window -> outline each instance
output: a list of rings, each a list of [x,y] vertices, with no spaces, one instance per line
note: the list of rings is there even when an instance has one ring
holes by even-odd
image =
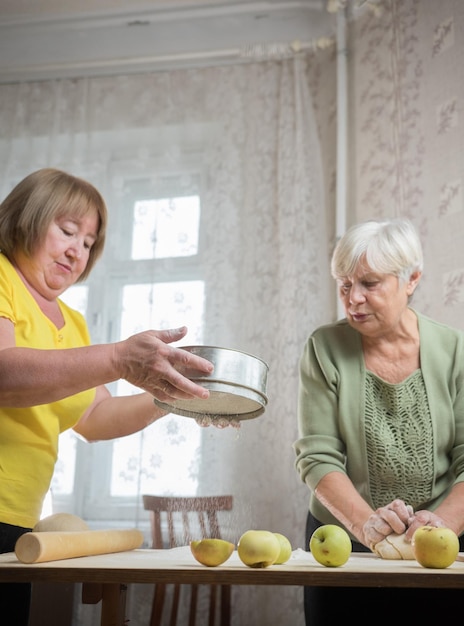
[[[120,340],[147,328],[164,329],[186,324],[190,330],[184,343],[202,344],[206,291],[201,251],[201,178],[198,170],[184,169],[155,177],[127,177],[116,189],[110,211],[110,227],[104,257],[97,265],[85,285],[76,285],[63,294],[63,300],[86,315],[94,343]],[[144,492],[196,494],[196,467],[202,431],[194,420],[171,414],[139,433],[113,441],[89,445],[81,441],[70,430],[61,436],[59,457],[52,485],[53,500],[56,510],[71,510],[87,519],[134,519],[134,506],[140,508],[140,494]],[[115,396],[140,392],[124,380],[109,387]]]

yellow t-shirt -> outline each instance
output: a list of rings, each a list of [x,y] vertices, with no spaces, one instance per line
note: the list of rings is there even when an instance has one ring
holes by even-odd
[[[0,407],[0,522],[30,528],[38,521],[45,496],[49,488],[58,452],[59,433],[74,426],[95,397],[95,389],[91,389],[59,401],[32,407],[22,408]],[[82,315],[59,301],[65,322],[63,328],[59,329],[44,315],[7,258],[0,252],[0,316],[13,321],[17,346],[41,349],[63,349],[90,345],[90,338],[86,322]]]

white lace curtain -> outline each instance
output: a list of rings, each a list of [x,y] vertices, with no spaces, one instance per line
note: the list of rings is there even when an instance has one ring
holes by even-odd
[[[321,93],[309,90],[321,84],[321,61],[313,55],[290,59],[203,69],[123,76],[4,85],[0,87],[0,159],[5,189],[29,172],[44,166],[60,167],[90,178],[105,195],[111,170],[112,146],[105,143],[105,132],[151,129],[155,140],[169,129],[172,155],[187,132],[195,132],[206,149],[207,168],[206,194],[201,200],[210,208],[205,240],[213,289],[208,305],[205,343],[232,347],[258,355],[269,364],[268,405],[263,417],[243,423],[240,430],[206,429],[202,442],[200,483],[203,493],[233,493],[235,501],[233,524],[237,537],[248,528],[266,528],[287,535],[295,548],[304,548],[304,527],[308,496],[294,469],[292,443],[296,438],[297,363],[303,344],[310,330],[336,315],[332,282],[328,274],[328,261],[334,222],[326,192],[330,187],[330,172],[325,172],[330,150],[321,150],[318,132],[324,124],[330,128],[329,111],[321,110]],[[288,587],[275,592],[272,588],[233,588],[233,624],[284,626],[302,624],[302,590]],[[138,600],[129,602],[131,624],[147,624],[150,594],[141,584],[132,593]],[[93,623],[86,608],[78,610],[76,625]],[[132,145],[131,162],[145,159],[145,151]],[[315,107],[320,118],[316,124]]]

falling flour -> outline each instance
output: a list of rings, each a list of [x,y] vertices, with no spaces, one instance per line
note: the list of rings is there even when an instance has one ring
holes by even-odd
[[[199,426],[204,427],[214,426],[215,427],[221,429],[229,427],[236,428],[240,428],[240,420],[235,417],[224,415],[202,415],[195,417],[195,420]]]

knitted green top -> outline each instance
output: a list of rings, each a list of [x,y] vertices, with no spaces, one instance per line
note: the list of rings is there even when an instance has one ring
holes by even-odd
[[[398,385],[387,383],[370,372],[366,372],[365,409],[364,422],[367,457],[371,496],[375,509],[399,497],[416,509],[431,499],[431,487],[433,479],[433,469],[431,461],[433,457],[433,428],[422,372],[418,370]]]
[[[434,509],[445,496],[454,482],[464,481],[464,333],[434,321],[416,312],[419,323],[421,368],[399,384],[387,383],[365,369],[360,334],[344,320],[317,329],[307,340],[300,362],[300,382],[298,416],[299,438],[294,444],[297,470],[310,489],[310,512],[323,523],[339,523],[311,493],[322,477],[331,471],[341,471],[348,475],[358,491],[374,509],[385,505],[398,496],[415,509]]]

